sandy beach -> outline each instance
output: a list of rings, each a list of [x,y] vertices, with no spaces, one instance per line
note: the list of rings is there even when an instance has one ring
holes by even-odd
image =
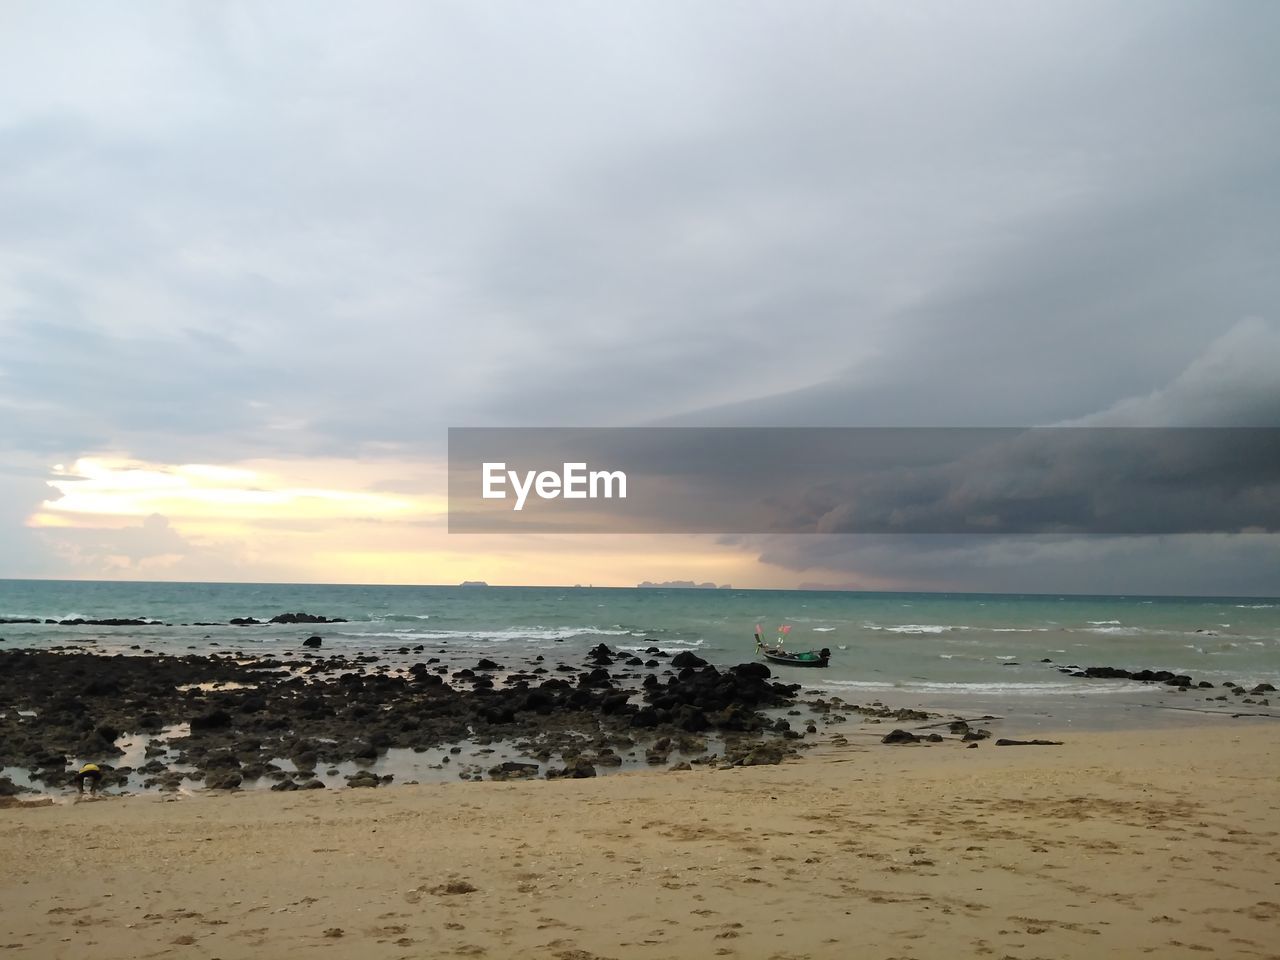
[[[907,957],[1280,957],[1280,793],[1274,723],[1239,721],[1185,730],[1062,734],[1062,747],[965,747],[958,742],[884,747],[868,731],[779,766],[624,774],[587,780],[406,786],[361,790],[118,798],[0,810],[0,838],[8,860],[0,895],[0,948],[10,957],[269,957],[314,953],[328,957],[746,958]]]

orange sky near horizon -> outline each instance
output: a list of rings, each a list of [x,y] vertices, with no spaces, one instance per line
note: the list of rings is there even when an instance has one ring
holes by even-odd
[[[448,534],[446,476],[444,466],[417,461],[255,460],[232,464],[168,464],[144,461],[117,454],[99,454],[53,468],[50,495],[26,522],[66,564],[68,578],[425,584],[483,580],[493,584],[631,586],[643,580],[689,580],[753,588],[788,588],[816,577],[763,564],[753,553],[705,536],[649,535]]]

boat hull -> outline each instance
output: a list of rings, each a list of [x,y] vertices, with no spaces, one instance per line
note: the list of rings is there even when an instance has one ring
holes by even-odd
[[[765,650],[761,653],[769,662],[787,666],[806,667],[827,667],[829,663],[829,655],[825,656],[813,651],[810,657],[801,655],[786,653],[776,653]]]

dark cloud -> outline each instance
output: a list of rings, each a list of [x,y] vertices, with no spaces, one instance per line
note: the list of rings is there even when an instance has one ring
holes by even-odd
[[[831,535],[820,537],[750,537],[742,546],[758,551],[761,561],[828,587],[856,588],[870,581],[883,588],[994,592],[1175,595],[1275,596],[1275,571],[1280,563],[1280,536],[1258,534],[1125,537],[1036,537]]]
[[[532,531],[722,533],[987,533],[1166,534],[1252,531],[1280,533],[1280,428],[1171,428],[1059,427],[1055,428],[702,428],[458,430],[450,432],[450,527],[458,531],[525,532]],[[559,478],[547,496],[532,486],[535,470]],[[560,484],[576,486],[576,499],[560,496]],[[618,476],[604,488],[596,478]],[[576,480],[566,472],[576,463]]]

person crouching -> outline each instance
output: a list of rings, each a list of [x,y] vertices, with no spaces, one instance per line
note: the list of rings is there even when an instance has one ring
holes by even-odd
[[[79,794],[84,795],[86,783],[89,787],[90,795],[95,795],[102,777],[102,772],[96,764],[87,763],[72,777],[78,788]]]

